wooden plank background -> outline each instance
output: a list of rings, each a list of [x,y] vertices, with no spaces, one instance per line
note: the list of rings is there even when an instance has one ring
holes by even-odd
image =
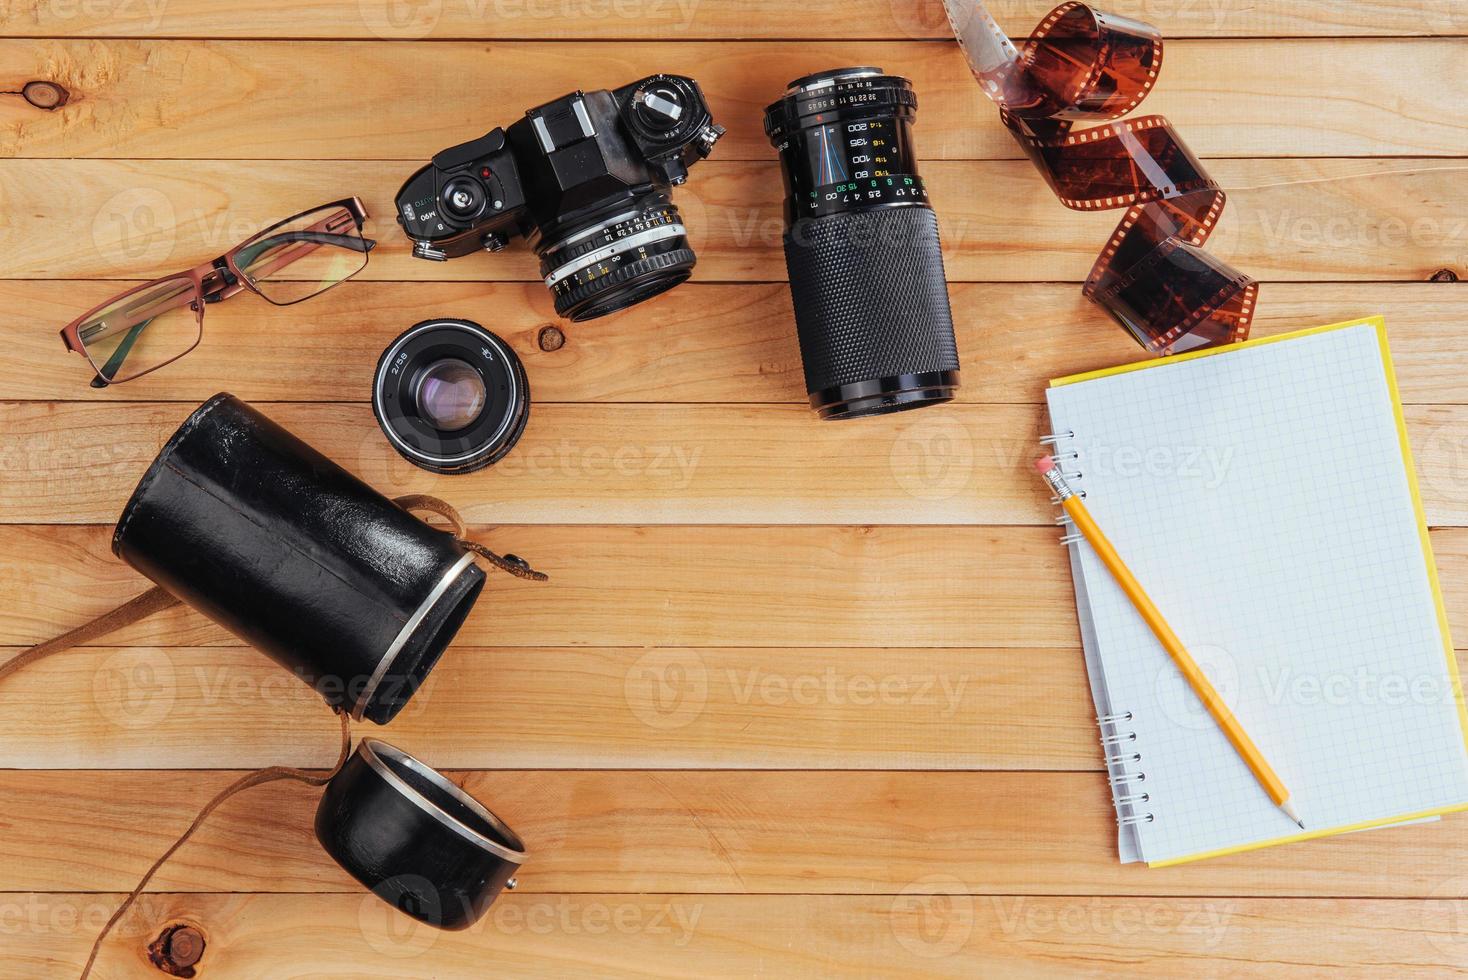
[[[486,542],[530,556],[553,576],[543,587],[497,577],[452,651],[385,736],[467,785],[522,833],[533,852],[517,891],[464,934],[424,930],[363,894],[317,847],[309,826],[316,790],[275,784],[229,802],[162,872],[104,949],[99,977],[156,977],[145,948],[169,924],[195,924],[208,939],[200,977],[1179,975],[1234,976],[1377,972],[1430,977],[1468,969],[1468,819],[1397,828],[1156,871],[1118,864],[1065,565],[1044,499],[1027,475],[1047,377],[1141,357],[1125,336],[1079,297],[1078,285],[1116,216],[1066,212],[1022,158],[969,77],[933,0],[99,0],[0,1],[0,296],[7,356],[0,374],[0,658],[112,606],[144,585],[109,553],[110,522],[161,442],[197,402],[224,388],[251,400],[386,492],[436,492],[462,507]],[[1169,39],[1167,65],[1146,110],[1167,113],[1231,194],[1211,249],[1265,280],[1257,334],[1381,311],[1387,316],[1454,630],[1468,637],[1468,295],[1438,272],[1468,275],[1468,5],[1458,0],[1119,0],[1108,9],[1155,22]],[[172,609],[0,686],[0,978],[71,975],[116,902],[214,791],[251,766],[330,764],[333,727],[312,694],[196,613]],[[914,78],[922,101],[916,140],[941,221],[965,377],[957,405],[847,426],[818,424],[804,400],[780,246],[779,178],[758,114],[787,78],[839,63],[874,63]],[[659,69],[697,76],[729,134],[679,193],[701,260],[693,282],[620,316],[583,325],[557,323],[526,249],[435,265],[411,260],[391,218],[392,192],[429,155],[571,89],[614,86]],[[54,332],[79,311],[136,280],[194,264],[289,212],[355,192],[368,203],[381,244],[364,274],[326,297],[284,310],[245,296],[211,309],[202,346],[183,361],[141,381],[95,392]],[[537,400],[516,453],[483,474],[436,479],[392,454],[366,408],[372,364],[391,337],[427,315],[469,316],[500,332],[525,360]],[[1042,0],[997,0],[1000,24],[1022,36],[1050,6]],[[71,102],[46,113],[17,95],[33,79],[65,85]],[[566,343],[543,351],[541,332],[554,324]]]

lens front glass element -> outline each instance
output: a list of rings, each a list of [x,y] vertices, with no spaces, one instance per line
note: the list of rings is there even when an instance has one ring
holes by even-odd
[[[467,427],[475,421],[483,410],[487,400],[487,392],[483,378],[470,364],[454,358],[444,358],[434,362],[425,368],[418,382],[415,400],[420,417],[439,431],[456,431]]]

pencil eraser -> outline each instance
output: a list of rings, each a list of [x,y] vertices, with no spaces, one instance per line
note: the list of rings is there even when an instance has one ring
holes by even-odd
[[[1055,468],[1055,463],[1054,458],[1048,455],[1040,459],[1036,460],[1035,465],[1036,470],[1041,474],[1047,473]]]

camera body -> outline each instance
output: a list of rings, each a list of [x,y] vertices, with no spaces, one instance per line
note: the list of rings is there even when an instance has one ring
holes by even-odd
[[[686,180],[689,166],[706,157],[725,130],[715,124],[697,82],[684,76],[657,74],[611,91],[575,92],[528,111],[523,119],[471,141],[443,150],[406,182],[395,199],[399,222],[413,242],[414,256],[440,261],[481,250],[500,251],[512,238],[523,235],[541,258],[541,273],[556,299],[557,312],[576,320],[590,319],[630,305],[684,281],[696,260],[670,191]]]

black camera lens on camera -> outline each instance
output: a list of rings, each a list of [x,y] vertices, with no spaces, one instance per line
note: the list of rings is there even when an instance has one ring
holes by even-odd
[[[378,361],[373,388],[373,412],[394,450],[421,468],[441,474],[469,473],[490,465],[504,457],[518,441],[527,423],[530,403],[528,383],[521,361],[503,340],[475,322],[455,319],[431,319],[416,324],[391,343]]]
[[[901,411],[951,400],[960,381],[959,365],[936,220],[917,169],[911,131],[918,104],[910,82],[872,67],[847,67],[816,73],[791,82],[782,98],[766,108],[765,131],[780,154],[787,198],[784,246],[810,403],[824,419],[852,418]]]
[[[573,321],[590,320],[632,306],[687,281],[696,262],[678,210],[666,196],[655,193],[637,207],[541,248],[541,273],[554,298],[556,313]]]

